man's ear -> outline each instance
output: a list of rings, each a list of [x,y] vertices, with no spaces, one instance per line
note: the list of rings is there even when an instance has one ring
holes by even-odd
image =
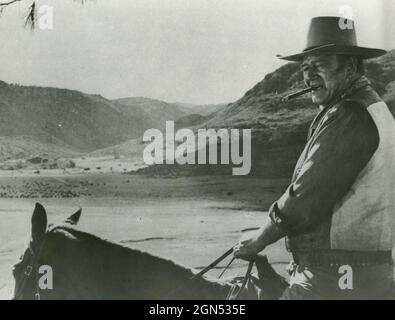
[[[47,215],[45,209],[40,203],[35,203],[35,208],[32,215],[31,222],[31,234],[33,242],[40,239],[45,233],[47,228]]]
[[[348,60],[346,66],[346,70],[348,78],[353,78],[357,73],[357,67],[358,61],[357,63],[357,58],[353,56],[350,56]]]

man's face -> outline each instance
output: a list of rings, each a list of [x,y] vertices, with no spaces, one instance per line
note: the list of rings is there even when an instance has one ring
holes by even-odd
[[[346,73],[344,68],[340,65],[336,55],[312,55],[310,56],[306,56],[303,60],[301,66],[305,83],[309,86],[316,87],[318,88],[312,91],[312,99],[313,103],[325,106],[340,91],[345,87]]]

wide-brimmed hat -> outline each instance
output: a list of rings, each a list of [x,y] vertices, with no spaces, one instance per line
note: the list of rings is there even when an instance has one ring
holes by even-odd
[[[349,19],[345,20],[345,18],[335,17],[331,17],[316,17],[311,20],[307,38],[307,44],[305,49],[301,52],[296,54],[285,56],[278,55],[279,58],[291,61],[301,61],[304,56],[312,54],[333,54],[352,55],[357,56],[363,59],[367,59],[380,56],[386,53],[386,51],[381,49],[362,47],[358,46],[357,43],[354,20]]]

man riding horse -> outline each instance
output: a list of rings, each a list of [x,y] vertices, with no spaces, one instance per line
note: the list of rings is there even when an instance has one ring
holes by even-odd
[[[269,245],[286,236],[287,250],[292,253],[293,259],[290,270],[290,285],[282,295],[282,299],[345,299],[384,298],[391,290],[393,280],[392,249],[392,222],[394,213],[395,153],[395,121],[387,106],[373,89],[364,74],[363,60],[384,55],[384,50],[362,47],[357,45],[354,21],[336,17],[317,17],[312,19],[308,33],[306,49],[297,54],[281,57],[286,60],[300,62],[305,83],[314,89],[312,93],[312,102],[319,106],[319,112],[311,124],[306,145],[296,165],[291,183],[282,196],[272,204],[266,221],[254,235],[240,240],[234,248],[234,257],[243,258],[256,254]]]

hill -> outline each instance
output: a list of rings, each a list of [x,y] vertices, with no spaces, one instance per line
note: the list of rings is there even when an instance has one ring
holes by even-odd
[[[84,153],[118,144],[139,137],[149,128],[161,128],[166,120],[174,120],[188,114],[179,107],[171,105],[161,101],[145,98],[134,98],[122,99],[117,102],[111,101],[99,95],[91,95],[73,90],[46,87],[26,86],[21,86],[0,81],[0,158],[17,158],[23,155],[27,157],[44,153],[57,154],[55,153],[65,154]],[[128,105],[130,101],[134,101],[134,105]]]
[[[174,121],[190,113],[189,109],[178,104],[173,104],[169,103],[159,100],[143,97],[130,97],[128,98],[124,98],[113,100],[113,101],[118,107],[121,112],[128,117],[135,117],[137,116],[147,120],[145,121],[151,125],[145,128],[156,128],[161,129],[165,127],[165,120],[172,120]]]

